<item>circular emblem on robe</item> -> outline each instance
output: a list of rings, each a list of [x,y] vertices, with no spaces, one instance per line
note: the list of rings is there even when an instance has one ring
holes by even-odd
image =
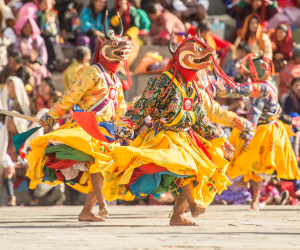
[[[192,109],[193,103],[193,99],[188,98],[184,98],[183,105],[183,110],[187,111],[191,111]]]
[[[115,88],[110,88],[109,95],[109,97],[108,98],[112,100],[115,100],[116,95],[116,91],[117,92]]]
[[[261,169],[262,168],[262,164],[258,161],[255,161],[252,165],[253,170],[256,170],[257,171]]]

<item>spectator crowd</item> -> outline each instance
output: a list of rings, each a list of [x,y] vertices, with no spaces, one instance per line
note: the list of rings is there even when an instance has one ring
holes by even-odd
[[[235,68],[236,63],[250,53],[262,54],[273,61],[275,70],[274,74],[278,89],[278,97],[283,111],[279,117],[293,132],[291,138],[297,158],[300,164],[300,43],[300,15],[300,0],[217,0],[218,4],[223,4],[227,9],[224,13],[228,19],[232,18],[236,26],[225,32],[225,36],[216,35],[216,17],[212,18],[207,14],[211,1],[207,0],[116,0],[112,6],[108,4],[108,0],[91,0],[87,3],[79,0],[0,0],[0,108],[30,116],[40,117],[58,100],[62,93],[58,91],[53,79],[54,74],[62,73],[61,90],[67,90],[79,68],[89,64],[99,37],[105,26],[119,33],[119,14],[122,20],[124,30],[123,39],[132,41],[133,49],[128,61],[129,68],[135,62],[143,46],[167,49],[173,31],[172,43],[177,44],[188,35],[197,35],[199,28],[201,37],[207,45],[214,48],[218,56],[218,61],[225,73],[236,82],[244,83],[245,79],[240,76]],[[16,118],[0,115],[0,205],[16,205],[21,203],[16,200],[16,192],[28,192],[26,205],[49,204],[61,204],[65,201],[67,188],[62,185],[53,187],[43,183],[34,190],[29,189],[29,180],[25,175],[27,167],[26,161],[22,161],[15,152],[12,137],[38,125]],[[296,180],[291,181],[270,179],[263,184],[261,202],[262,206],[269,204],[290,204],[297,205],[300,194],[300,183]],[[229,189],[216,197],[215,204],[244,204],[251,201],[251,189],[241,178],[236,178]],[[149,51],[142,58],[135,69],[131,68],[132,75],[143,74],[158,74],[166,68],[170,58],[164,58],[156,51]],[[247,118],[246,106],[243,99],[217,99],[222,107]],[[78,192],[69,188],[70,204],[80,204]],[[136,137],[151,126],[151,120],[146,119],[141,127],[134,132]],[[71,61],[64,56],[65,48],[71,48],[75,52]],[[160,202],[153,199],[144,198],[138,200],[138,203],[154,204]],[[167,193],[160,199],[164,202],[173,201]],[[71,117],[67,113],[58,124],[62,125]],[[129,90],[128,82],[123,80],[123,89],[125,93]],[[230,135],[230,129],[218,125],[218,127]],[[117,74],[126,74],[123,64]],[[33,136],[50,132],[51,129],[46,129]],[[24,148],[30,150],[29,142]],[[105,17],[108,12],[108,18],[105,24]],[[226,29],[219,25],[220,29]]]

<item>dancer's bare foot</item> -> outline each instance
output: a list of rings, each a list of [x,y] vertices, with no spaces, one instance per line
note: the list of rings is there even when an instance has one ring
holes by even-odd
[[[171,218],[173,216],[174,210],[171,210],[173,211],[169,214],[169,218]]]
[[[206,210],[206,209],[201,206],[197,204],[196,204],[192,206],[190,205],[191,214],[193,218],[197,218],[200,214],[204,214]]]
[[[99,210],[98,215],[102,218],[107,218],[109,214],[108,206],[107,205],[105,201],[104,201],[102,205],[100,207],[99,205]]]
[[[102,218],[107,218],[109,216],[109,212],[107,208],[103,208],[103,209],[98,211],[98,215]]]
[[[189,206],[188,204],[185,210],[185,213],[187,213],[191,211]]]
[[[174,216],[174,214],[170,220],[170,226],[197,226],[197,223],[191,221],[187,219],[182,215],[178,216]]]
[[[97,216],[91,212],[85,212],[83,211],[79,214],[78,219],[80,221],[85,221],[100,222],[104,222],[105,220],[105,219],[98,216]]]
[[[259,201],[252,201],[250,209],[250,211],[259,211]]]

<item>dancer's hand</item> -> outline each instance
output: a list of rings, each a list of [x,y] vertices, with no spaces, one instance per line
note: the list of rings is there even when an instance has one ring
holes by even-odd
[[[41,120],[37,123],[40,125],[44,127],[48,127],[48,125],[43,121]]]
[[[221,147],[225,155],[231,159],[233,157],[235,150],[235,148],[226,140],[222,146],[223,147]]]

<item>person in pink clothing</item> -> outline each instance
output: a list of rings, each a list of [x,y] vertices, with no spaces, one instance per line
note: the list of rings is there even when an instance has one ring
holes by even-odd
[[[16,33],[18,36],[13,46],[14,50],[22,52],[23,60],[27,66],[31,68],[34,72],[35,86],[40,85],[41,79],[49,76],[49,72],[47,70],[46,65],[48,60],[48,56],[44,40],[40,35],[41,33],[33,17],[29,16],[23,16],[16,22],[15,29]]]
[[[166,13],[161,10],[158,6],[153,3],[147,6],[146,12],[152,24],[151,25],[150,34],[152,41],[153,44],[160,45],[165,45],[169,44],[170,37],[173,29],[174,29],[173,42],[177,44],[177,35],[181,33],[185,32],[185,27],[183,23],[174,15],[170,13]]]
[[[30,16],[34,18],[35,20],[36,18],[36,13],[38,12],[38,8],[36,4],[32,2],[27,2],[29,3],[24,4],[20,9],[18,13],[18,17],[21,18],[26,16]]]

